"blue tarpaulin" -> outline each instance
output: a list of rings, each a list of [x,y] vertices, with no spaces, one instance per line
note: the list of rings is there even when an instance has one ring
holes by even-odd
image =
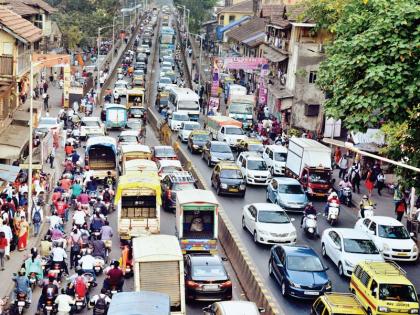
[[[223,39],[224,32],[225,32],[229,30],[243,22],[251,18],[249,17],[251,16],[245,16],[228,24],[227,25],[217,29],[217,40],[222,41]]]

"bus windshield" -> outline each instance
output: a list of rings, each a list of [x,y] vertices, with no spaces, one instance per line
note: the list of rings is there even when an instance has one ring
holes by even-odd
[[[191,110],[199,110],[199,105],[197,101],[179,101],[178,104],[178,110],[186,110],[184,109]]]
[[[234,103],[232,103],[229,107],[229,111],[230,113],[245,114],[252,114],[252,110],[253,108],[252,104]]]

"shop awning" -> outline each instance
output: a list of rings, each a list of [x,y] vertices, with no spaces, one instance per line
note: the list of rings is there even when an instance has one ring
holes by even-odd
[[[8,182],[14,182],[16,179],[21,169],[20,167],[16,166],[9,165],[5,164],[0,164],[0,180]]]
[[[28,144],[29,138],[29,127],[20,126],[14,125],[10,125],[0,136],[0,159],[8,159],[13,160],[19,158],[20,155],[24,147]]]
[[[277,99],[293,98],[294,95],[293,94],[290,90],[283,88],[284,89],[280,89],[276,86],[269,84],[268,83],[267,88]]]
[[[250,16],[245,16],[228,24],[227,25],[222,27],[217,30],[217,38],[220,42],[223,38],[224,32],[228,31],[229,30],[247,20],[250,19]]]
[[[287,59],[288,57],[288,56],[281,53],[270,47],[266,45],[262,45],[263,57],[267,58],[269,61],[274,62],[281,62]]]

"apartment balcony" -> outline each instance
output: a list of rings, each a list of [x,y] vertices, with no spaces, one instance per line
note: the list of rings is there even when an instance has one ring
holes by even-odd
[[[13,75],[13,57],[11,56],[0,56],[0,76],[8,76],[12,77]]]
[[[22,53],[18,56],[17,61],[17,69],[16,73],[17,77],[19,77],[30,71],[30,61],[31,51],[28,50],[28,51]]]

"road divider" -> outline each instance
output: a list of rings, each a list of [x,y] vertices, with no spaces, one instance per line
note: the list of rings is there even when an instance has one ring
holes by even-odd
[[[219,218],[218,233],[219,240],[234,269],[240,283],[248,299],[256,303],[260,307],[265,309],[265,315],[281,315],[286,314],[274,300],[262,281],[261,277],[255,268],[248,254],[235,230],[226,214],[221,206],[219,208]],[[205,180],[195,166],[192,164],[187,151],[181,147],[181,144],[167,126],[167,125],[149,105],[147,115],[149,124],[154,130],[159,139],[164,139],[166,145],[172,145],[177,153],[180,161],[184,168],[192,173],[197,180],[197,188],[210,190]]]

